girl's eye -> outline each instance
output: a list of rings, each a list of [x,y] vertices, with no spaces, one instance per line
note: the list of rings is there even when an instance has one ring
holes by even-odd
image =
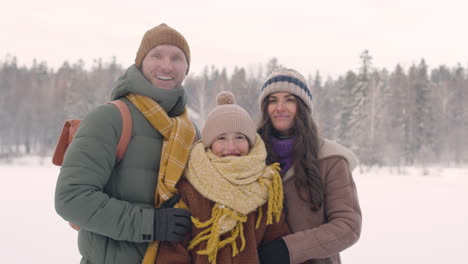
[[[183,60],[182,56],[181,56],[177,55],[179,56],[174,56],[173,59],[173,61],[183,61]]]

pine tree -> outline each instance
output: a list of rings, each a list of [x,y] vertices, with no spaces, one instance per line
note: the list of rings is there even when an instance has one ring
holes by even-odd
[[[431,97],[431,86],[428,77],[428,68],[423,58],[420,63],[410,76],[410,89],[414,91],[414,104],[415,108],[413,114],[415,122],[414,123],[414,138],[413,152],[418,156],[418,161],[424,165],[434,156],[434,131],[433,127],[434,121],[434,115]]]
[[[465,71],[459,64],[454,71],[454,77],[452,89],[453,89],[453,96],[450,101],[451,101],[450,107],[449,111],[451,112],[450,125],[451,132],[450,135],[452,139],[452,144],[454,151],[454,162],[457,164],[461,164],[464,156],[466,155],[468,146],[468,142],[466,139],[468,132],[468,117],[466,108],[467,104],[466,93],[468,89],[468,83]]]
[[[451,130],[450,125],[452,117],[452,113],[448,109],[452,107],[448,104],[453,96],[454,90],[448,88],[452,77],[449,69],[443,65],[438,68],[431,71],[431,82],[433,89],[434,98],[433,103],[435,120],[434,127],[435,134],[438,138],[434,143],[434,150],[437,160],[441,162],[448,162],[448,158],[453,160],[452,154],[454,145],[450,147],[451,143]]]
[[[318,70],[317,72],[316,70],[315,77],[309,76],[309,83],[312,94],[312,104],[313,108],[312,114],[316,122],[319,129],[321,135],[325,137],[330,139],[334,138],[336,108],[333,103],[334,99],[334,95],[332,90],[334,86],[332,80],[330,79],[322,86],[322,78]]]
[[[385,129],[385,137],[382,139],[385,146],[383,154],[388,159],[387,164],[394,164],[398,166],[406,164],[411,164],[411,157],[409,148],[406,146],[410,146],[409,123],[408,117],[410,110],[410,104],[408,101],[408,93],[409,89],[408,84],[408,79],[402,67],[398,64],[392,74],[390,75],[388,85],[389,95],[388,104],[386,104],[386,113],[385,117],[388,121],[388,125]]]
[[[360,159],[363,164],[371,164],[374,158],[371,149],[374,145],[375,135],[375,108],[377,92],[376,88],[378,80],[370,77],[371,58],[367,49],[360,54],[361,62],[360,72],[354,85],[350,86],[351,91],[348,100],[350,114],[347,129],[350,136],[349,142],[349,146],[353,151],[357,153]]]
[[[337,101],[335,101],[338,109],[337,116],[337,129],[336,136],[338,141],[344,145],[349,147],[355,151],[358,147],[355,143],[351,132],[354,125],[357,121],[355,113],[355,108],[359,105],[362,98],[355,97],[355,88],[358,83],[358,77],[353,71],[348,71],[344,79],[340,78],[338,81],[338,87],[339,91],[337,95]]]

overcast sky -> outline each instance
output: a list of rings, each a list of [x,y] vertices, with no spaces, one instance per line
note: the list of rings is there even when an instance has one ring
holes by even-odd
[[[250,67],[265,63],[274,56],[281,64],[297,69],[305,74],[313,73],[318,70],[324,75],[335,77],[349,70],[357,70],[359,66],[359,54],[367,48],[373,57],[373,66],[392,70],[398,62],[406,68],[424,57],[429,66],[434,67],[442,64],[453,66],[460,62],[465,68],[468,64],[468,20],[466,16],[468,0],[394,0],[390,1],[368,0],[293,0],[285,1],[263,0],[241,0],[231,1],[213,0],[167,1],[155,0],[82,0],[78,1],[54,0],[0,0],[0,61],[4,61],[7,54],[16,55],[20,65],[31,65],[33,58],[47,62],[50,67],[57,68],[66,60],[74,62],[81,58],[89,67],[94,59],[100,57],[108,62],[113,55],[124,68],[132,64],[141,39],[145,31],[163,22],[176,29],[184,35],[189,43],[192,55],[191,73],[199,73],[205,65],[226,66],[230,72],[234,66]]]

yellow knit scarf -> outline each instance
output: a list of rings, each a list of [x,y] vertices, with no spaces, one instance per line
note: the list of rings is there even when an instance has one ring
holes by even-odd
[[[280,166],[276,163],[270,166],[265,166],[266,152],[265,145],[257,133],[255,143],[248,155],[239,157],[218,157],[209,149],[205,150],[202,141],[195,144],[191,152],[186,173],[186,178],[203,196],[215,202],[210,219],[204,222],[192,217],[192,221],[196,228],[206,228],[190,241],[189,251],[203,241],[207,241],[207,248],[196,252],[201,255],[207,255],[210,263],[215,264],[218,251],[229,243],[232,247],[233,257],[243,250],[245,245],[245,240],[243,232],[243,223],[247,221],[247,214],[258,209],[259,211],[255,228],[259,227],[262,216],[262,205],[268,202],[267,220],[266,225],[279,221],[283,204],[283,193],[281,177],[278,172]],[[223,240],[219,237],[231,230],[230,236]],[[238,250],[236,239],[240,237],[241,245]]]
[[[162,203],[170,198],[178,192],[175,186],[181,177],[188,159],[190,149],[195,137],[195,130],[192,123],[189,119],[187,110],[184,111],[182,115],[170,118],[161,106],[151,98],[144,96],[130,93],[126,96],[146,118],[154,128],[158,130],[164,137],[163,142],[157,186],[155,196],[155,207],[159,207]],[[155,263],[159,245],[158,241],[154,241],[149,245],[142,264],[151,264]],[[181,203],[174,207],[185,207]]]

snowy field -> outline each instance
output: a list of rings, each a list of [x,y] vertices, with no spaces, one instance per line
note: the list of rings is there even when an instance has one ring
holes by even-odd
[[[360,241],[342,254],[344,264],[367,264],[422,263],[426,264],[455,263],[467,263],[465,253],[468,248],[468,168],[441,168],[437,167],[424,171],[420,168],[407,168],[405,174],[398,174],[390,169],[374,169],[361,173],[357,170],[354,175],[357,184],[363,215],[363,230]],[[1,213],[0,224],[0,263],[79,263],[80,258],[76,245],[77,233],[69,227],[55,212],[53,204],[53,197],[58,168],[48,164],[49,160],[30,159],[15,162],[11,164],[0,164],[1,185],[0,190]]]

